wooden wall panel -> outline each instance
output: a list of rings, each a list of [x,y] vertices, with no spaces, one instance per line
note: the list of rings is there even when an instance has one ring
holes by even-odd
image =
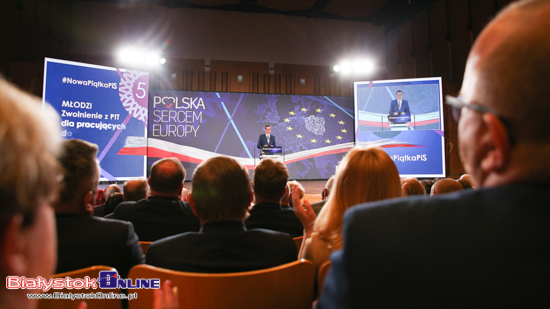
[[[431,31],[433,43],[432,42],[433,50],[433,65],[434,69],[433,76],[437,77],[441,76],[445,83],[450,83],[449,50],[449,46],[446,38],[447,32],[447,25],[446,0],[441,0],[431,4],[431,24],[432,26]]]
[[[410,76],[414,78],[428,77],[433,76],[431,72],[430,44],[430,40],[428,24],[428,11],[423,11],[413,17],[414,27],[414,33],[413,31],[415,46],[415,57],[411,59],[414,63],[413,65],[416,70],[416,75]]]
[[[0,31],[0,42],[4,42],[0,46],[0,73],[8,74],[9,68],[9,64],[12,57],[14,45],[14,37],[15,39],[14,31],[11,31],[15,22],[16,18],[16,14],[13,13],[16,12],[16,1],[0,1],[0,29],[9,29],[10,31]]]
[[[211,60],[210,65],[210,71],[213,73],[230,72],[232,73],[222,78],[223,82],[228,85],[226,86],[227,91],[238,92],[251,92],[252,78],[251,74],[258,73],[262,73],[264,74],[269,73],[269,63],[252,62],[232,61]],[[242,82],[239,82],[239,75],[242,79]],[[220,89],[215,91],[221,91]]]
[[[269,63],[263,62],[251,62],[233,61],[211,60],[210,63],[210,72],[227,72],[244,73],[242,74],[251,73],[269,73]]]
[[[298,76],[326,76],[326,77],[330,76],[331,68],[328,66],[316,66],[308,65],[292,64],[288,64],[274,63],[275,74],[288,74]]]
[[[448,81],[451,83],[456,83],[460,84],[462,81],[464,73],[466,60],[470,49],[471,49],[470,38],[470,34],[468,30],[468,7],[464,5],[463,0],[450,0],[450,23],[451,27],[450,31],[451,37],[452,69],[452,80]]]
[[[412,19],[402,23],[400,27],[398,27],[399,32],[400,48],[400,58],[401,72],[403,72],[404,76],[410,77],[414,77],[414,60],[411,56],[413,52],[412,27]]]
[[[43,88],[43,79],[44,65],[39,63],[31,63],[27,62],[12,61],[10,64],[9,71],[11,72],[10,79],[11,81],[27,91],[37,96],[42,96]]]

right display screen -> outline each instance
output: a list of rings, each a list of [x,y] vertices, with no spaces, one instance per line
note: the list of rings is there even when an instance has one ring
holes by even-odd
[[[357,146],[363,146],[375,145],[384,149],[394,161],[402,177],[445,177],[445,163],[443,121],[442,113],[443,109],[442,101],[441,78],[423,78],[419,79],[387,80],[358,82],[354,82],[355,136]]]

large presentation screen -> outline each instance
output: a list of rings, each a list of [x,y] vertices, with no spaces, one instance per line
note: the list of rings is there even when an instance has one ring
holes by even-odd
[[[187,178],[190,179],[196,166],[206,159],[221,155],[230,156],[244,165],[251,171],[260,161],[257,145],[260,135],[264,133],[264,127],[270,124],[277,146],[283,146],[284,155],[283,159],[289,170],[291,179],[327,179],[333,175],[340,160],[353,145],[355,139],[353,129],[353,97],[289,95],[213,92],[151,90],[149,104],[148,140],[147,145],[129,145],[120,153],[133,154],[148,154],[148,165],[162,157],[176,157],[180,159],[187,171]]]
[[[441,86],[441,78],[423,78],[417,79],[391,80],[354,82],[354,93],[356,144],[360,146],[376,145],[382,147],[394,161],[401,176],[422,177],[445,177],[445,172],[442,91]]]
[[[108,181],[126,180],[145,176],[146,157],[142,155],[129,156],[118,153],[127,145],[146,144],[148,108],[149,78],[149,73],[46,58],[45,63],[43,98],[44,104],[50,103],[57,111],[61,117],[62,135],[67,139],[77,138],[97,144],[99,148],[98,158],[101,166],[101,180]]]

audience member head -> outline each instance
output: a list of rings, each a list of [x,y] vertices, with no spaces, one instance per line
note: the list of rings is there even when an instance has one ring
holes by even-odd
[[[95,206],[104,205],[106,200],[105,197],[104,190],[99,188],[96,197],[96,201]]]
[[[420,182],[425,189],[426,194],[428,194],[428,192],[431,192],[431,189],[435,181],[434,180],[430,180],[424,179],[425,180],[421,180]]]
[[[291,200],[291,191],[290,187],[289,182],[287,182],[285,192],[282,198],[280,203],[283,208],[290,208]]]
[[[187,197],[189,193],[190,193],[188,189],[184,188],[183,188],[180,196],[180,200],[186,202],[188,201]]]
[[[301,184],[298,181],[294,180],[293,181],[289,181],[288,183],[290,191],[289,198],[289,206],[293,208],[292,193],[293,192],[295,187],[298,187],[300,200],[301,200],[304,198],[305,194],[305,190]]]
[[[183,183],[186,176],[186,172],[179,159],[171,157],[173,158],[164,158],[157,161],[151,166],[151,173],[148,180],[151,192],[151,195],[176,197],[179,198],[183,187]]]
[[[24,276],[31,279],[40,276],[47,278],[55,270],[56,249],[55,221],[51,204],[56,197],[61,176],[57,157],[61,134],[59,128],[59,118],[49,105],[43,107],[40,100],[21,91],[0,77],[0,227],[0,247],[2,259],[0,265],[0,275],[3,279],[9,276]],[[32,290],[9,290],[4,287],[0,293],[0,307],[11,308],[31,308],[36,304],[34,300],[27,299],[27,294]]]
[[[105,203],[104,210],[104,215],[107,215],[114,212],[115,209],[120,203],[124,202],[124,197],[122,193],[115,192],[110,196],[109,197]]]
[[[392,198],[401,196],[401,188],[399,174],[393,161],[385,151],[377,147],[369,148],[354,148],[348,152],[337,169],[332,190],[326,203],[315,222],[314,229],[320,237],[329,243],[333,250],[338,250],[342,244],[342,233],[343,213],[349,208],[358,204]]]
[[[148,183],[146,179],[141,178],[137,179],[130,180],[124,183],[123,187],[124,191],[124,201],[138,201],[142,199],[146,199],[149,194],[149,187]]]
[[[323,189],[321,194],[323,200],[328,198],[328,195],[329,197],[334,181],[335,177],[333,174],[327,181],[324,188]]]
[[[472,182],[473,182],[473,180],[471,176],[467,174],[463,174],[458,181],[461,185],[462,185],[463,189],[471,189],[469,188],[475,189],[475,187]]]
[[[463,188],[461,184],[457,181],[453,179],[447,178],[443,178],[434,183],[432,187],[431,188],[431,196],[449,193],[463,190]]]
[[[188,195],[188,200],[190,205],[202,224],[221,221],[237,221],[244,222],[248,214],[248,209],[252,200],[253,196],[248,172],[245,167],[232,158],[221,156],[217,156],[204,161],[195,169],[192,180],[192,187],[193,191]]]
[[[104,189],[104,193],[105,199],[107,199],[112,195],[115,193],[122,193],[121,189],[120,188],[117,184],[110,184]]]
[[[480,34],[471,50],[467,63],[462,88],[460,92],[461,100],[470,106],[474,104],[490,109],[486,113],[470,108],[462,108],[458,129],[460,157],[467,173],[472,175],[475,183],[480,186],[490,187],[516,183],[547,183],[550,166],[547,159],[550,155],[550,136],[546,131],[550,109],[550,98],[547,94],[547,76],[550,69],[550,63],[547,59],[550,54],[550,41],[547,36],[550,25],[550,1],[538,0],[516,1],[502,11]]]
[[[59,199],[55,205],[55,209],[56,213],[88,215],[92,215],[96,197],[100,174],[98,161],[96,157],[98,149],[97,145],[78,139],[65,140],[62,144],[62,151],[59,157],[59,160],[63,168],[64,175],[62,188],[59,195]]]
[[[422,195],[426,195],[426,191],[423,185],[415,178],[406,178],[401,180],[402,188],[402,192],[403,196]]]
[[[253,185],[255,200],[255,204],[267,202],[280,204],[280,201],[284,194],[286,189],[286,184],[289,177],[289,172],[284,163],[270,159],[264,159],[254,168],[253,179]]]

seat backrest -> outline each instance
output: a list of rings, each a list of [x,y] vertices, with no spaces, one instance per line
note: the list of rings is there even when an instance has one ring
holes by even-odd
[[[161,284],[168,279],[172,281],[173,285],[178,288],[179,308],[194,309],[229,308],[250,309],[260,308],[265,309],[302,309],[311,308],[313,299],[314,269],[312,263],[306,260],[300,260],[268,269],[246,272],[218,274],[209,274],[182,272],[169,270],[148,265],[136,265],[130,270],[129,277],[134,280],[141,278],[161,278]],[[129,289],[128,293],[138,293],[137,299],[129,301],[129,309],[153,308],[153,290],[147,289]]]
[[[320,267],[318,277],[318,294],[320,297],[322,290],[322,289],[324,282],[326,276],[331,266],[331,262],[330,260],[326,262]]]
[[[293,238],[294,241],[296,245],[298,253],[299,252],[300,252],[301,245],[303,240],[303,236],[299,236],[301,237],[297,237]]]
[[[81,300],[61,299],[41,299],[38,303],[38,309],[76,309],[82,300],[87,303],[87,309],[121,309],[121,299],[85,299]],[[115,271],[114,268],[106,266],[93,266],[77,270],[53,275],[49,278],[64,278],[69,277],[73,279],[82,279],[87,276],[93,279],[97,279],[99,276],[99,272],[104,270],[111,271]],[[49,294],[53,296],[54,293],[64,293],[64,295],[85,293],[96,293],[100,292],[105,294],[114,293],[121,293],[120,289],[111,289],[107,290],[95,289],[68,289],[51,289],[43,294]]]
[[[139,243],[142,249],[144,255],[145,255],[147,251],[149,246],[153,243],[151,242],[139,241]]]

